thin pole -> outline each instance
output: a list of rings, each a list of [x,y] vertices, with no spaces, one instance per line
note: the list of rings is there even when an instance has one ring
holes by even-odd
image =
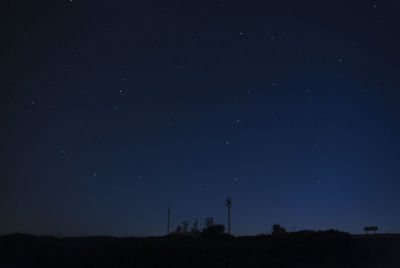
[[[171,210],[172,209],[168,208],[168,215],[167,230],[167,234],[169,234],[170,230],[170,218]]]
[[[231,234],[231,227],[230,212],[231,202],[231,198],[229,198],[225,200],[225,205],[228,209],[228,233]]]
[[[231,234],[231,227],[230,212],[230,204],[228,207],[228,233]]]

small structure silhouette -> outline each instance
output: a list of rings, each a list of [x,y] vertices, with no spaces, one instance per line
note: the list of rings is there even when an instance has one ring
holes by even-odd
[[[221,234],[223,234],[225,230],[225,226],[222,224],[215,224],[203,229],[203,233],[208,234],[216,235]]]

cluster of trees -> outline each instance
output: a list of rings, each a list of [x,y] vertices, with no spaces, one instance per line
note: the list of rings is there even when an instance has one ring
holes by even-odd
[[[285,234],[286,233],[286,229],[283,227],[282,227],[278,224],[273,224],[271,232],[272,236],[273,235]]]
[[[207,218],[206,221],[205,226],[202,230],[203,233],[212,234],[223,234],[225,231],[225,226],[222,224],[214,224],[213,218]],[[189,232],[189,225],[188,221],[184,221],[183,220],[182,225],[178,225],[174,233],[200,233],[200,229],[198,227],[198,220],[196,219],[192,227]]]
[[[225,231],[225,226],[222,224],[214,224],[213,219],[209,217],[206,221],[206,225],[202,230],[203,233],[210,234],[223,234]],[[182,225],[178,225],[174,233],[200,233],[200,229],[198,227],[198,220],[196,219],[192,227],[189,232],[189,225],[188,221],[184,221],[183,220]],[[278,224],[274,224],[272,225],[271,234],[274,235],[279,235],[284,234],[286,233],[286,229]]]
[[[189,232],[189,223],[188,221],[184,221],[183,220],[182,225],[178,225],[176,229],[175,233],[188,232]],[[197,233],[201,231],[198,228],[198,220],[196,219],[191,229],[190,230],[191,233]]]

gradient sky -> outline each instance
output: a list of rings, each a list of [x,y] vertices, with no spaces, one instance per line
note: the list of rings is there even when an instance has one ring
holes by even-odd
[[[378,226],[381,232],[400,232],[400,126],[400,68],[399,1],[259,1],[255,2],[214,0],[190,1],[121,1],[47,0],[23,1],[7,0],[0,3],[0,87],[1,91],[0,172],[0,233],[20,232],[57,235],[158,235],[166,232],[167,208],[171,206],[173,227],[185,220],[204,219],[210,216],[218,223],[226,224],[225,198],[232,197],[232,233],[242,235],[268,232],[276,222],[290,231],[304,229],[336,229],[362,234],[364,226]]]

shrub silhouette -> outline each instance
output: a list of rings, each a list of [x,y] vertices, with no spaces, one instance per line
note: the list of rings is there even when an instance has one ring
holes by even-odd
[[[278,224],[274,224],[272,227],[272,233],[273,235],[282,234],[286,233],[286,229],[283,227],[282,227]]]

